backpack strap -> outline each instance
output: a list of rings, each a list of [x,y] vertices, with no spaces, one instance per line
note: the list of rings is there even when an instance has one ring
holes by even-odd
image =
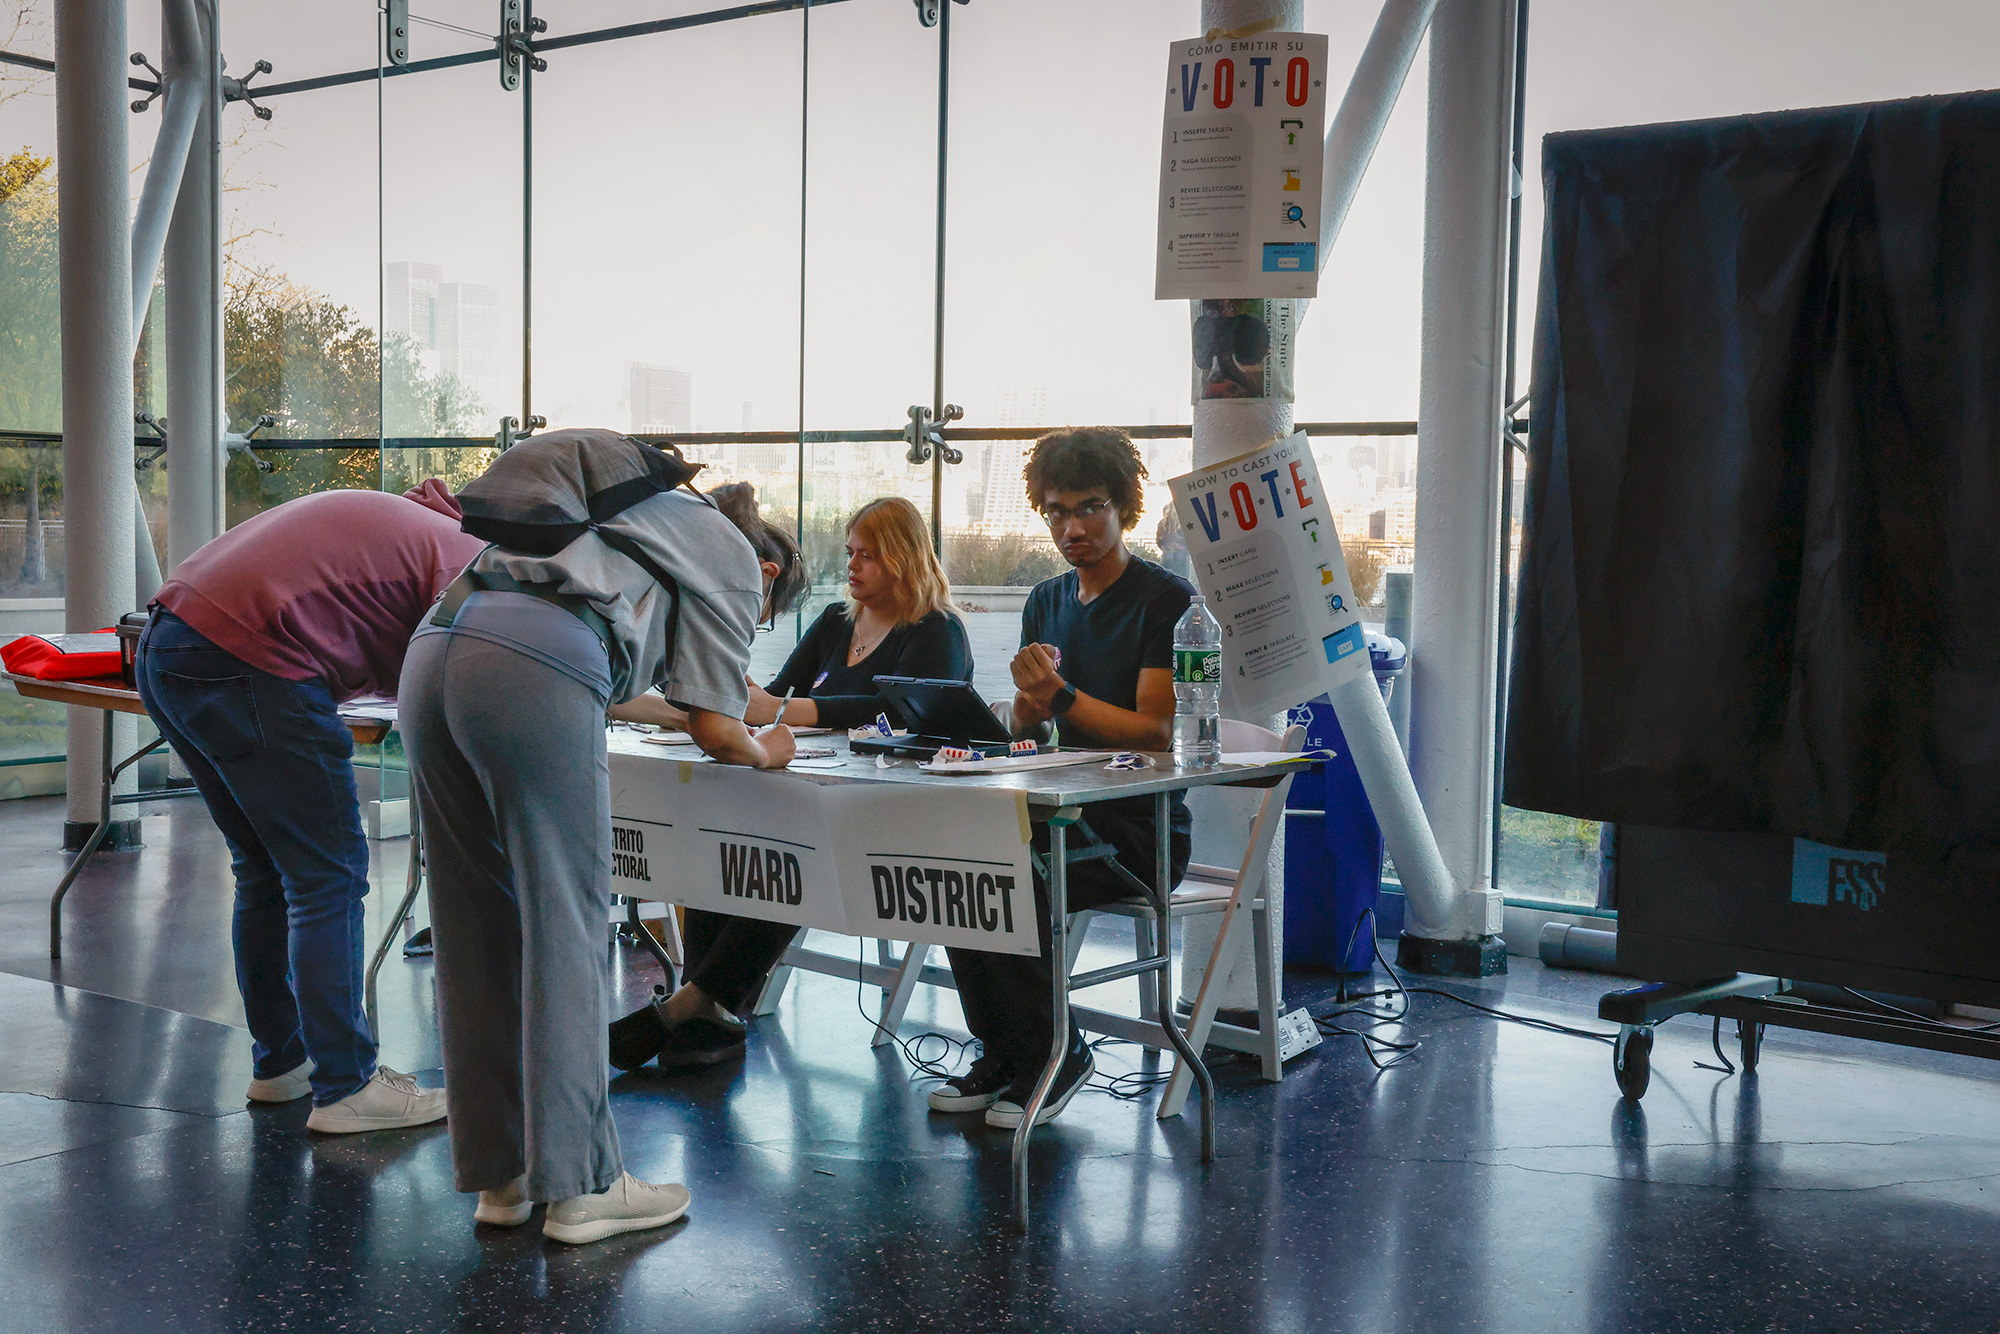
[[[606,545],[626,556],[657,582],[668,594],[670,602],[664,637],[663,667],[671,667],[676,642],[681,605],[681,591],[677,579],[663,568],[636,542],[626,535],[600,525],[592,525],[592,529]]]

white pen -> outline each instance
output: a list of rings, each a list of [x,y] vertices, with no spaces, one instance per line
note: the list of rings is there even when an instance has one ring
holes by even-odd
[[[773,725],[783,722],[783,715],[789,703],[795,692],[795,686],[789,688],[782,700]]]

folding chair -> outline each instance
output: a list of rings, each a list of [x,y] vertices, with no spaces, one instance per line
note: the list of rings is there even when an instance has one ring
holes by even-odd
[[[927,967],[931,946],[906,942],[900,958],[895,955],[892,941],[875,939],[877,961],[870,963],[810,949],[798,942],[788,947],[779,964],[772,970],[750,1011],[753,1016],[765,1016],[776,1012],[795,968],[851,980],[878,987],[882,991],[882,1008],[869,1045],[882,1046],[893,1042],[919,980],[951,987],[949,970]]]
[[[1187,800],[1194,817],[1193,854],[1226,857],[1242,849],[1236,868],[1191,861],[1169,900],[1169,920],[1218,911],[1225,915],[1184,1030],[1196,1052],[1206,1043],[1259,1056],[1264,1080],[1282,1080],[1278,1025],[1281,999],[1264,888],[1269,858],[1292,780],[1290,776],[1263,790],[1210,786],[1190,790]],[[1219,1022],[1215,1015],[1247,910],[1253,941],[1258,1023],[1255,1029]],[[1166,1047],[1157,1008],[1142,985],[1140,1018],[1077,1005],[1071,1007],[1081,1028],[1138,1042],[1154,1051]],[[1136,945],[1141,957],[1153,953],[1154,908],[1145,898],[1136,895],[1070,915],[1068,966],[1072,972],[1092,913],[1133,918]],[[1294,724],[1281,735],[1253,724],[1224,719],[1219,733],[1224,751],[1301,751],[1306,729]],[[1180,1114],[1191,1084],[1191,1074],[1178,1060],[1157,1113],[1162,1120]]]

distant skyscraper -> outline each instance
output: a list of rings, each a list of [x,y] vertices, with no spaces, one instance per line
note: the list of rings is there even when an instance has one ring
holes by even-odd
[[[1414,486],[1417,450],[1415,437],[1408,436],[1380,437],[1377,448],[1378,457],[1377,470],[1381,484],[1386,487],[1405,488]]]
[[[632,432],[649,434],[668,433],[685,433],[691,430],[691,375],[672,367],[633,362],[628,364],[628,401]]]
[[[386,265],[383,321],[385,334],[407,339],[427,371],[453,376],[482,399],[488,409],[496,409],[505,400],[509,387],[500,354],[501,310],[499,290],[478,283],[443,283],[440,265],[401,261]]]
[[[478,393],[491,409],[504,401],[506,386],[499,350],[501,318],[500,296],[496,288],[472,283],[440,283],[437,290],[434,346],[439,354],[440,368]]]
[[[437,345],[437,298],[442,279],[441,265],[400,261],[386,266],[383,320],[385,333],[402,335],[421,350],[434,350]]]
[[[741,412],[741,430],[747,432],[755,429],[753,424],[754,418],[752,401],[743,401]]]
[[[978,531],[989,534],[1036,533],[1045,526],[1028,502],[1022,471],[1034,441],[1026,440],[995,441],[986,451],[978,489],[983,496]],[[1010,386],[997,394],[995,411],[990,419],[993,426],[1007,428],[1046,426],[1046,389]]]

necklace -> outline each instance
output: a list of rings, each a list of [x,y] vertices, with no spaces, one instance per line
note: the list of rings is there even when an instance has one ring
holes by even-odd
[[[872,639],[863,644],[858,632],[860,627],[857,622],[856,633],[851,636],[848,665],[853,666],[863,661],[875,651],[889,631],[885,628],[874,635]]]

